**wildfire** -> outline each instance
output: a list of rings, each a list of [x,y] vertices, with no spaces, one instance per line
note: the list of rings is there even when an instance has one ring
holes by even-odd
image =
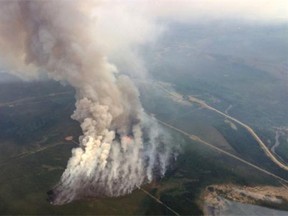
[[[129,144],[131,144],[133,140],[132,137],[128,136],[123,136],[122,138],[122,142]]]

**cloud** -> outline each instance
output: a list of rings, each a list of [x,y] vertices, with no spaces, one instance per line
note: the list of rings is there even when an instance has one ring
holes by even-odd
[[[133,5],[134,10],[141,6],[147,10],[146,12],[155,17],[185,22],[200,21],[206,21],[222,19],[233,20],[268,22],[288,22],[288,1],[284,0],[276,0],[272,1],[268,0],[241,0],[243,1],[235,0],[155,0],[157,1],[150,0],[139,1],[126,1]],[[113,4],[119,4],[124,1],[117,1]]]

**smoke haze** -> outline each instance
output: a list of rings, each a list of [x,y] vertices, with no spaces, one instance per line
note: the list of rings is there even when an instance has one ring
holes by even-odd
[[[90,4],[97,5],[93,2],[86,1],[82,3],[75,1],[1,1],[1,20],[0,27],[1,35],[0,44],[2,53],[5,53],[5,60],[16,74],[25,77],[34,77],[41,73],[47,73],[49,77],[55,80],[67,82],[76,89],[76,109],[71,117],[80,123],[83,134],[79,139],[80,146],[72,150],[72,155],[59,182],[50,194],[51,202],[55,204],[63,204],[85,196],[120,196],[128,193],[145,182],[150,182],[156,175],[163,176],[172,153],[167,136],[163,133],[154,120],[146,115],[139,101],[138,92],[131,80],[127,76],[117,75],[117,68],[108,62],[105,53],[109,51],[108,47],[103,47],[103,39],[98,41],[99,35],[95,29],[96,16],[90,13]]]
[[[115,65],[111,64],[110,59],[127,66],[134,76],[146,76],[145,65],[135,50],[137,46],[155,41],[161,33],[165,32],[165,26],[162,20],[169,20],[185,22],[215,20],[224,18],[262,22],[280,22],[288,20],[285,8],[287,1],[278,0],[273,2],[264,0],[248,1],[209,0],[201,1],[167,1],[163,0],[155,1],[76,1],[72,0],[54,1],[29,1],[3,0],[0,6],[0,35],[1,63],[10,69],[11,73],[15,74],[25,79],[35,79],[41,74],[46,74],[49,78],[62,82],[67,82],[76,89],[76,109],[72,115],[73,119],[79,122],[84,134],[79,139],[80,146],[72,150],[72,155],[62,176],[51,195],[51,201],[55,204],[63,204],[87,196],[119,196],[129,193],[138,186],[153,179],[156,175],[163,176],[166,170],[173,153],[169,138],[158,126],[156,122],[145,113],[139,100],[139,93],[129,77],[119,74]]]

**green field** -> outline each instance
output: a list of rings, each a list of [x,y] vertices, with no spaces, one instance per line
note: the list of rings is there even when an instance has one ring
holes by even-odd
[[[69,158],[71,150],[75,145],[64,140],[65,136],[72,135],[77,139],[81,132],[78,123],[69,119],[74,107],[74,100],[73,91],[67,87],[61,87],[52,82],[43,84],[33,83],[12,87],[22,93],[20,98],[16,93],[10,97],[10,101],[32,97],[36,98],[17,103],[12,107],[8,105],[0,107],[1,114],[0,123],[2,129],[0,135],[0,214],[30,214],[34,215],[45,214],[72,215],[94,214],[109,215],[113,214],[122,215],[174,215],[171,211],[140,190],[136,190],[127,196],[116,198],[89,198],[71,203],[63,206],[53,206],[46,201],[47,197],[46,192],[52,188],[59,180]],[[179,133],[166,128],[173,138],[173,145],[181,146],[177,161],[173,163],[164,178],[143,187],[152,194],[179,214],[202,214],[200,195],[201,191],[208,185],[218,183],[232,183],[242,185],[272,185],[279,186],[279,182],[255,169],[199,143],[192,141]],[[153,93],[140,96],[147,111],[157,117],[198,136],[230,152],[241,156],[246,147],[236,148],[237,142],[228,137],[224,130],[231,131],[220,117],[195,107],[180,105],[161,93],[150,88]],[[43,89],[42,96],[57,92],[72,91],[67,94],[48,97],[41,97],[42,84],[47,87]],[[0,103],[7,102],[4,95],[0,95]],[[7,92],[10,86],[2,87]],[[246,155],[247,160],[251,156]],[[254,163],[258,162],[250,158]]]

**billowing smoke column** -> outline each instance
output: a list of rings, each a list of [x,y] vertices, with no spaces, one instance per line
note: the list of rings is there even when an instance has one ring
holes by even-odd
[[[89,7],[76,1],[1,1],[0,18],[0,26],[1,36],[0,40],[1,52],[5,53],[6,61],[14,65],[14,69],[18,71],[25,71],[29,75],[40,71],[47,73],[49,77],[55,80],[67,82],[76,89],[76,109],[71,117],[80,123],[83,133],[79,140],[80,146],[72,150],[72,155],[62,176],[60,181],[55,187],[50,195],[51,202],[60,205],[85,196],[119,196],[129,193],[138,186],[153,179],[157,175],[164,175],[166,168],[171,156],[171,148],[167,145],[168,139],[157,125],[155,121],[145,114],[139,100],[137,90],[130,79],[126,76],[116,74],[116,68],[110,64],[100,50],[92,32],[94,23],[88,15]]]

